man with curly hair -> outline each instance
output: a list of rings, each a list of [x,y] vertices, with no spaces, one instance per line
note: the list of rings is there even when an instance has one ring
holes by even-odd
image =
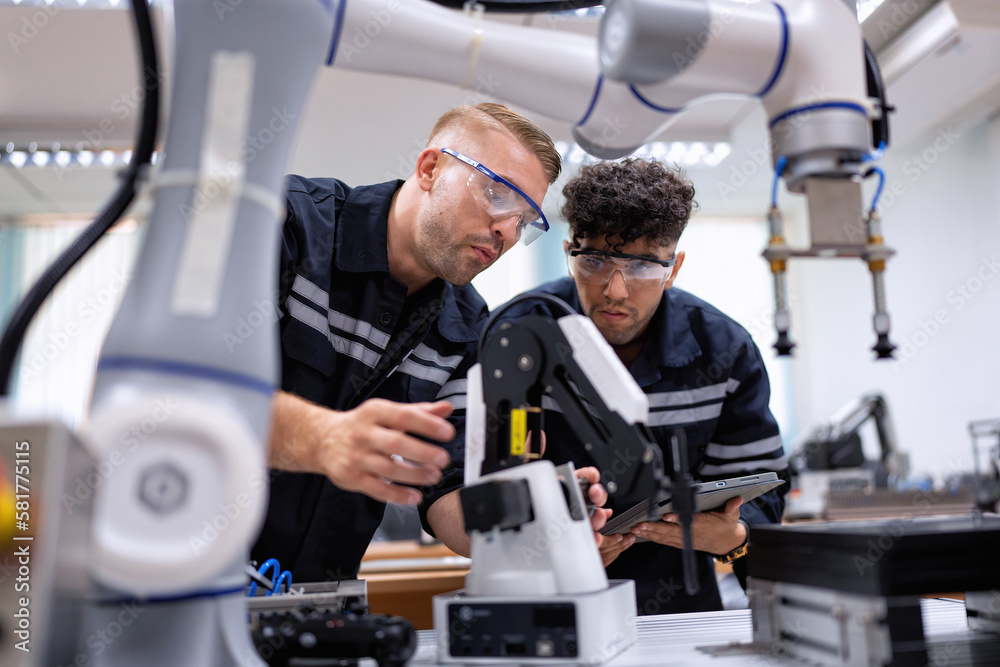
[[[651,160],[630,159],[587,166],[563,188],[566,202],[562,212],[570,227],[570,240],[565,242],[570,277],[541,286],[533,292],[555,295],[591,318],[650,400],[650,430],[661,447],[667,469],[671,469],[670,438],[682,429],[690,471],[699,483],[772,470],[787,480],[787,466],[777,425],[769,409],[769,383],[759,350],[745,329],[710,304],[673,286],[686,255],[676,247],[695,205],[693,185],[678,172]],[[635,579],[639,614],[653,614],[717,610],[723,608],[712,557],[728,562],[745,552],[751,525],[781,521],[786,484],[745,504],[734,498],[722,510],[696,514],[692,529],[701,593],[691,597],[684,592],[681,559],[682,534],[675,515],[637,525],[629,535],[606,537],[600,549],[610,578]],[[595,464],[576,438],[557,405],[547,402],[544,419],[547,446],[545,457],[559,464],[571,460],[578,465]],[[510,308],[511,320],[534,312],[560,316],[544,302],[528,302]],[[745,583],[745,559],[733,560],[737,576]]]

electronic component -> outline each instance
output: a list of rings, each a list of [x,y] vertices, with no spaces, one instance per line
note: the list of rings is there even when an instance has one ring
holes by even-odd
[[[370,657],[376,660],[380,667],[402,667],[416,650],[416,635],[410,622],[403,617],[374,614],[332,613],[302,608],[287,612],[262,617],[253,631],[253,640],[259,654],[272,667],[294,667],[299,664],[314,667],[338,667],[344,664],[344,659]]]

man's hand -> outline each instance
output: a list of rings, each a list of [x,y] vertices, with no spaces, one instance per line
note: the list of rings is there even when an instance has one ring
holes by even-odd
[[[365,494],[379,501],[403,504],[418,504],[423,496],[417,491],[396,484],[419,486],[434,484],[441,479],[441,470],[451,461],[447,451],[407,434],[412,434],[440,441],[448,441],[455,437],[455,428],[445,419],[453,410],[448,402],[403,404],[380,399],[369,399],[353,410],[340,412],[321,407],[289,394],[281,393],[275,397],[270,459],[270,466],[280,469],[324,474],[340,488]]]
[[[588,499],[597,507],[591,517],[591,526],[605,567],[617,558],[619,554],[634,543],[634,537],[617,535],[605,536],[598,532],[606,523],[613,511],[602,507],[608,500],[608,495],[604,487],[600,483],[600,473],[596,467],[587,467],[576,470],[577,478],[586,480],[590,485],[588,489]]]
[[[746,527],[739,521],[742,498],[737,497],[729,500],[723,511],[700,512],[694,515],[692,525],[692,540],[694,550],[719,555],[728,553],[746,542]],[[683,548],[683,532],[676,513],[663,515],[661,521],[640,523],[632,528],[631,532],[634,536],[646,538],[660,544],[677,548]]]
[[[606,567],[610,564],[625,550],[634,544],[636,536],[628,534],[617,534],[615,535],[601,536],[599,543],[599,549],[604,566]]]

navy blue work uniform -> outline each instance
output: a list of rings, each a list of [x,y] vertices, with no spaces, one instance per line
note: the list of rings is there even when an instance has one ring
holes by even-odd
[[[711,305],[678,288],[667,289],[651,321],[646,341],[629,371],[646,394],[650,403],[649,427],[662,450],[666,469],[671,471],[670,438],[676,428],[682,428],[686,437],[689,469],[697,482],[741,476],[762,471],[773,471],[787,479],[787,466],[777,424],[769,409],[770,384],[758,349],[744,328]],[[708,553],[696,553],[700,594],[690,597],[684,591],[680,549],[642,541],[623,551],[607,569],[609,578],[636,580],[638,614],[655,614],[718,610],[722,608],[713,559]],[[596,464],[583,449],[555,402],[547,399],[543,403],[547,448],[544,456],[558,464],[573,460],[577,467]],[[747,525],[781,522],[787,483],[741,506],[741,518]],[[575,285],[570,277],[543,285],[529,293],[552,294],[582,312]],[[502,316],[505,321],[529,314],[563,315],[545,302],[518,303]],[[738,574],[745,573],[745,558],[734,562]]]
[[[391,202],[402,181],[352,188],[335,179],[311,179],[289,176],[287,199],[288,214],[283,233],[279,292],[283,390],[334,410],[348,410],[374,396],[400,402],[420,402],[451,398],[464,406],[465,378],[479,332],[487,314],[487,306],[472,286],[457,287],[438,279],[408,298],[406,286],[390,275],[387,253],[387,223]],[[358,493],[341,490],[322,475],[272,471],[268,512],[264,528],[251,554],[258,562],[273,557],[300,582],[352,578],[384,513],[385,504]],[[450,449],[464,455],[464,410],[459,409],[450,418],[458,433]],[[460,476],[460,472],[449,471],[443,483]]]

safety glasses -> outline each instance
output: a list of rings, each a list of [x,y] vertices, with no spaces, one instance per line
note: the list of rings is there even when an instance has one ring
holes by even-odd
[[[566,249],[570,274],[584,283],[600,285],[606,285],[617,270],[621,272],[627,286],[638,288],[661,288],[672,273],[677,258],[663,260],[642,256],[587,249]]]
[[[497,222],[517,216],[517,235],[524,245],[528,245],[549,229],[549,225],[539,206],[519,188],[472,158],[448,148],[441,148],[442,152],[458,159],[473,169],[467,182],[468,189],[477,203]]]

